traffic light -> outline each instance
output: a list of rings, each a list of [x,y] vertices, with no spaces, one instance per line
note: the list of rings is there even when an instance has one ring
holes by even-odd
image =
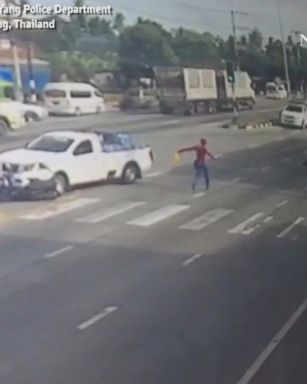
[[[235,79],[234,66],[232,61],[226,61],[226,69],[228,82],[233,84],[234,82],[235,84]]]

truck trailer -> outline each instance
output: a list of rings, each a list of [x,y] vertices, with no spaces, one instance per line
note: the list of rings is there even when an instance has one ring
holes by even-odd
[[[212,113],[228,109],[232,107],[235,101],[237,106],[244,107],[253,108],[255,101],[255,93],[251,85],[251,80],[247,72],[235,71],[235,82],[233,86],[228,80],[226,71],[222,70],[191,68],[157,67],[155,71],[158,90],[160,109],[161,113],[169,114],[181,112],[187,115],[192,115],[199,112]]]

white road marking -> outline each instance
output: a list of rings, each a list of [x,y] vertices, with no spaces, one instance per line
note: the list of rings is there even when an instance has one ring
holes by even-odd
[[[82,218],[77,219],[76,222],[83,223],[96,224],[104,221],[108,219],[126,212],[146,204],[144,201],[139,201],[133,202],[129,201],[118,205],[113,208],[108,209]]]
[[[195,255],[186,260],[182,263],[182,267],[183,265],[184,267],[192,263],[203,256],[202,254],[195,254]]]
[[[307,297],[303,302],[298,308],[291,316],[288,320],[280,330],[269,343],[260,354],[252,365],[248,369],[242,378],[238,382],[237,384],[249,384],[256,374],[273,352],[280,343],[286,336],[291,329],[297,322],[305,311],[307,307]]]
[[[176,124],[182,123],[181,122],[180,120],[171,120],[169,121],[161,122],[160,125],[162,126],[166,126]]]
[[[285,200],[281,202],[277,204],[276,203],[276,207],[280,208],[281,207],[282,207],[288,203],[288,200]]]
[[[175,215],[191,207],[189,206],[191,205],[183,204],[172,204],[174,205],[169,205],[152,212],[144,215],[132,221],[128,222],[129,225],[132,225],[142,227],[149,227],[157,223]]]
[[[239,177],[237,178],[236,178],[232,180],[231,179],[231,183],[237,183],[241,181],[241,178]]]
[[[165,174],[169,172],[169,170],[159,170],[161,171],[151,172],[153,173],[148,173],[143,176],[146,178],[154,178]]]
[[[73,249],[74,247],[70,245],[55,251],[47,254],[43,256],[46,258],[52,258],[59,255],[69,251]]]
[[[277,235],[276,237],[278,238],[282,238],[284,237],[291,232],[294,228],[302,223],[305,219],[304,217],[298,217],[295,221],[284,230]]]
[[[50,208],[38,213],[30,214],[23,216],[22,215],[22,219],[29,220],[34,220],[32,221],[48,219],[54,217],[71,211],[77,209],[87,206],[91,204],[97,203],[101,200],[100,199],[94,198],[80,198],[71,201],[56,205],[53,209],[51,208]]]
[[[270,216],[266,217],[263,221],[263,223],[267,224],[268,223],[272,221],[274,217],[273,216]]]
[[[249,235],[251,234],[260,227],[260,224],[256,224],[254,227],[248,228],[242,231],[242,234],[245,235]]]
[[[206,192],[200,192],[198,193],[193,193],[192,196],[193,198],[197,198],[205,196]]]
[[[263,212],[259,212],[249,218],[228,231],[228,233],[233,234],[238,234],[243,233],[243,232],[249,225],[250,224],[260,219],[264,216],[264,214]]]
[[[180,229],[195,230],[193,231],[201,230],[216,222],[225,217],[233,213],[233,210],[225,209],[214,209],[214,210],[207,212],[204,214],[198,217],[179,227]]]
[[[252,143],[253,144],[249,144],[248,147],[250,149],[252,149],[258,147],[258,144]]]
[[[84,322],[79,325],[78,326],[77,328],[82,331],[85,330],[91,326],[95,324],[101,320],[117,310],[119,308],[115,307],[106,307],[102,312],[96,315]]]

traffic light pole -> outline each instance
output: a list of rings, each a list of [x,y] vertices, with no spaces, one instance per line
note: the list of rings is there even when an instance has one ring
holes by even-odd
[[[234,63],[231,61],[226,61],[226,68],[227,82],[231,84],[232,93],[233,113],[233,117],[232,122],[236,122],[238,119],[238,110],[236,101],[235,82],[235,74]]]
[[[234,59],[235,69],[239,68],[238,67],[237,56],[238,58],[237,51],[237,39],[236,32],[235,15],[235,11],[232,10],[231,13],[231,19],[232,29],[234,49]]]
[[[236,101],[235,88],[235,84],[233,81],[232,86],[232,91],[233,107],[233,117],[232,122],[237,122],[238,120],[238,110]]]

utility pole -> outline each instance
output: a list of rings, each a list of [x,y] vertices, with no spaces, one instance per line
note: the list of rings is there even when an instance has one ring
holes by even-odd
[[[15,89],[15,97],[17,101],[22,101],[23,97],[22,96],[22,85],[21,76],[20,63],[19,59],[17,42],[13,39],[11,37],[10,42],[12,53],[13,63],[14,67],[15,81],[14,85]],[[8,12],[7,17],[7,21],[11,24],[12,20],[11,16]],[[10,5],[10,0],[5,0],[5,4],[8,8]],[[15,5],[15,3],[12,4]]]
[[[238,59],[237,44],[236,25],[235,20],[235,13],[232,9],[231,11],[231,15],[232,33],[233,37],[234,51],[234,60],[236,70],[237,68],[238,64],[237,57]]]
[[[26,44],[27,57],[28,69],[29,84],[30,92],[30,101],[34,103],[37,101],[36,92],[36,87],[33,69],[32,60],[32,46],[31,41],[27,41]],[[27,0],[20,0],[20,6],[22,14],[23,14],[24,7],[27,3]]]
[[[238,119],[238,108],[236,100],[235,77],[236,79],[235,72],[239,70],[238,58],[237,39],[237,35],[236,31],[237,31],[235,16],[236,14],[243,15],[248,15],[248,13],[240,11],[231,10],[230,13],[231,18],[232,32],[234,48],[234,53],[233,51],[234,59],[234,63],[233,80],[231,83],[232,92],[233,106],[233,122],[236,122]],[[228,69],[227,71],[227,76],[228,74]]]
[[[280,7],[278,0],[276,0],[276,4],[278,19],[279,26],[281,39],[282,41],[282,46],[284,65],[285,75],[287,88],[288,96],[290,96],[291,92],[291,85],[290,81],[289,72],[288,60],[285,42],[284,38],[284,34],[282,20],[281,16]]]
[[[235,15],[240,15],[247,16],[248,14],[249,13],[235,10],[231,10],[230,13],[231,19],[232,33],[234,44],[234,57],[235,69],[237,70],[239,69],[238,60],[237,37],[237,28],[236,24]]]
[[[32,59],[32,48],[31,43],[29,40],[27,43],[27,57],[28,67],[29,79],[30,97],[30,101],[34,103],[37,101],[36,94],[36,87],[33,70]]]

